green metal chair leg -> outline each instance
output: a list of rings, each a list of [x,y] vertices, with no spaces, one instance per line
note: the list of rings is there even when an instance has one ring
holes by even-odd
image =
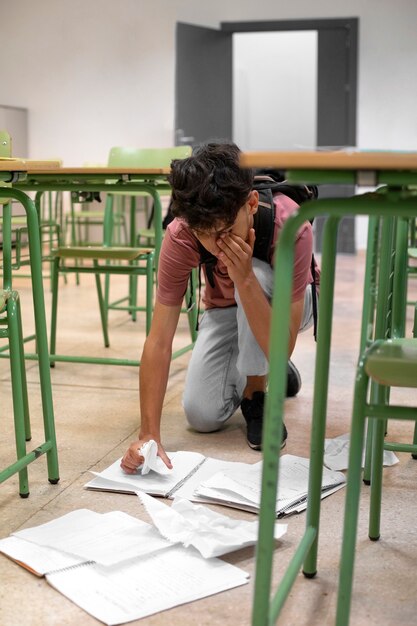
[[[353,575],[359,506],[362,468],[361,470],[365,425],[365,406],[368,382],[368,378],[363,368],[363,362],[360,362],[357,370],[351,428],[349,458],[348,479],[345,502],[345,513],[338,593],[338,599],[336,619],[336,626],[348,626],[349,622],[353,579]]]
[[[29,405],[27,389],[26,369],[25,366],[24,345],[22,327],[20,300],[18,298],[16,305],[17,328],[19,336],[18,338],[20,350],[20,358],[22,365],[22,376],[21,383],[23,400],[23,404],[25,428],[25,437],[26,441],[30,441],[32,437],[31,432]]]
[[[382,337],[386,335],[387,321],[388,316],[392,315],[392,303],[390,299],[390,277],[392,269],[392,257],[391,252],[394,248],[395,226],[395,220],[391,216],[383,220],[380,236],[381,240],[379,248],[387,253],[380,255],[378,251],[379,264],[375,261],[379,266],[378,277],[376,288],[377,292],[378,302],[384,304],[385,312],[380,311],[376,317],[374,335],[377,337]],[[372,445],[373,434],[375,430],[375,425],[369,425],[366,446],[365,461],[363,477],[364,484],[371,484]],[[375,394],[379,394],[378,387],[372,381],[370,393],[371,402],[375,400]],[[365,348],[361,338],[361,354]],[[365,318],[363,316],[362,321],[362,332],[363,330]],[[373,339],[367,332],[368,342]],[[367,302],[367,296],[364,291],[364,302]],[[373,301],[373,308],[375,311],[375,301]]]
[[[21,342],[20,344],[21,331],[19,331],[18,296],[17,292],[13,292],[7,302],[7,311],[9,335],[11,375],[14,419],[15,437],[17,458],[18,462],[26,456],[26,421],[25,400],[26,386],[24,386],[25,378],[24,372],[25,368],[25,362],[21,358]],[[19,472],[19,493],[21,497],[25,498],[29,496],[28,470],[26,464]]]
[[[55,257],[52,272],[52,292],[51,315],[50,345],[50,354],[52,358],[56,353],[56,341],[57,319],[58,292],[59,284],[59,263],[60,261],[58,257]],[[50,366],[55,367],[55,363],[51,357]]]
[[[322,265],[328,269],[324,274],[321,284],[319,304],[319,319],[315,374],[315,380],[310,453],[309,491],[306,525],[307,528],[314,528],[316,532],[315,539],[304,561],[303,572],[305,576],[311,578],[317,573],[317,560],[318,538],[320,515],[325,431],[326,423],[329,372],[335,274],[336,244],[339,218],[328,218],[324,228]]]
[[[45,306],[42,276],[42,262],[40,242],[38,231],[38,220],[35,206],[27,195],[13,188],[10,195],[18,200],[24,207],[26,211],[29,233],[29,246],[32,281],[32,290],[37,343],[43,419],[45,438],[45,444],[40,447],[42,453],[46,451],[49,483],[56,484],[59,480],[58,458],[56,441],[49,360],[45,312]]]
[[[112,245],[114,225],[113,220],[113,212],[114,198],[112,194],[107,194],[105,210],[105,214],[103,228],[103,241],[105,246],[109,246]],[[108,310],[110,299],[110,275],[106,275],[104,279],[104,299],[105,313],[107,319],[108,317]]]
[[[371,540],[378,540],[380,536],[380,521],[381,509],[382,487],[383,454],[384,448],[384,439],[386,427],[386,420],[377,419],[373,433],[372,450],[370,508],[369,523],[369,528],[368,535]],[[383,388],[381,395],[384,395]]]
[[[95,273],[96,286],[99,304],[101,322],[102,326],[103,338],[105,347],[109,347],[108,324],[108,317],[106,313],[106,309],[103,294],[99,272]],[[94,267],[98,267],[98,263],[97,260],[93,260]],[[109,275],[106,275],[105,278],[109,278]]]

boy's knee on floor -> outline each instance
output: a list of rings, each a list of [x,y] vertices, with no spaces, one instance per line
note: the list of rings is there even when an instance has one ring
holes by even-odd
[[[183,402],[183,406],[186,417],[189,424],[192,428],[199,432],[209,433],[210,432],[214,432],[220,429],[224,421],[224,417],[219,415],[214,415],[215,411],[208,409],[201,404],[194,401],[187,401],[184,397]]]

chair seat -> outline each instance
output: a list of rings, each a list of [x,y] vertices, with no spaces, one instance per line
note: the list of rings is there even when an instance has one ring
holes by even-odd
[[[15,225],[19,226],[20,225],[25,226],[27,222],[26,216],[12,216],[11,221],[12,226]],[[3,220],[1,217],[0,219],[0,224],[4,223],[3,222]]]
[[[82,210],[78,211],[74,211],[74,214],[73,214],[75,218],[104,218],[104,211],[102,210]]]
[[[102,246],[64,246],[53,250],[53,257],[70,258],[77,258],[101,260],[119,260],[132,261],[142,256],[145,256],[153,252],[153,248],[144,248],[122,247],[110,246],[106,247]]]
[[[153,228],[142,228],[138,230],[138,238],[154,239],[155,237],[155,229]]]
[[[396,387],[417,387],[417,339],[395,339],[384,341],[377,341],[369,350],[366,354],[365,372],[379,384]]]

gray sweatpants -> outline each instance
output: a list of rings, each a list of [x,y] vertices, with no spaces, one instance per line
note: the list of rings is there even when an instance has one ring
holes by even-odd
[[[201,432],[211,432],[219,429],[225,421],[231,417],[240,404],[247,380],[247,376],[260,376],[268,374],[268,361],[256,340],[250,328],[236,290],[235,295],[237,306],[225,308],[215,308],[206,310],[201,318],[197,340],[193,350],[187,373],[183,398],[183,406],[189,425]],[[267,297],[271,300],[273,284],[273,270],[269,264],[254,258],[253,263],[254,272]],[[306,330],[313,324],[311,286],[305,292],[304,310],[300,331]]]

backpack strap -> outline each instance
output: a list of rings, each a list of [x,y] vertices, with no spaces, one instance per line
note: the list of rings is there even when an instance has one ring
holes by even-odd
[[[253,226],[256,235],[254,245],[253,256],[270,264],[271,262],[271,249],[275,227],[275,215],[273,195],[271,188],[266,188],[258,191],[259,197],[258,211],[254,214]]]

